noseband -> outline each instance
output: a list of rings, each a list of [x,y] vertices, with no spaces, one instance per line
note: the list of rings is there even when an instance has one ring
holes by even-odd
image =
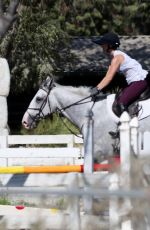
[[[30,110],[38,111],[38,112],[34,118],[28,111],[28,113],[29,115],[32,120],[31,127],[33,123],[37,121],[45,118],[49,116],[50,116],[51,112],[51,108],[49,99],[49,95],[51,91],[55,86],[53,83],[53,80],[51,80],[48,87],[48,91],[47,88],[46,90],[44,86],[46,85],[46,82],[42,84],[43,85],[39,88],[42,90],[47,93],[47,94],[40,107],[41,108],[34,108],[28,107],[27,111]],[[49,109],[49,113],[45,116],[43,112],[43,110],[47,102],[48,102]]]

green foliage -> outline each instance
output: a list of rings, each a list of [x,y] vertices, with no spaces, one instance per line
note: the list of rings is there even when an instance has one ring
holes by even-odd
[[[144,3],[136,0],[129,1],[121,0],[118,3],[118,0],[109,1],[107,0],[76,0],[70,1],[60,0],[61,4],[63,5],[62,11],[60,12],[63,17],[63,27],[69,34],[73,35],[84,36],[82,35],[88,36],[101,34],[108,31],[112,30],[117,32],[120,34],[128,35],[141,34],[149,34],[150,19],[149,12],[150,8],[150,4],[147,2]],[[68,9],[64,11],[63,9]]]
[[[19,21],[15,26],[13,32],[13,37],[10,33],[1,44],[1,50],[2,56],[6,57],[9,63],[12,77],[11,82],[11,93],[17,93],[29,92],[34,89],[38,87],[39,83],[48,75],[54,73],[58,71],[62,71],[65,65],[71,63],[73,57],[70,53],[68,45],[69,38],[67,35],[60,27],[59,21],[53,19],[54,16],[52,11],[53,18],[50,17],[51,13],[48,7],[47,10],[40,8],[33,7],[26,7],[21,11]]]
[[[150,5],[148,1],[128,0],[73,0],[21,0],[18,12],[19,16],[12,29],[1,42],[0,48],[1,56],[6,57],[10,66],[11,74],[11,94],[24,94],[25,95],[33,90],[38,88],[39,84],[45,76],[61,71],[74,69],[75,65],[75,57],[71,54],[69,45],[71,41],[69,36],[91,36],[100,35],[108,31],[114,31],[121,35],[132,35],[145,34],[149,35],[150,31]],[[69,132],[62,128],[62,122],[59,122],[56,117],[54,124],[41,122],[38,127],[34,131],[35,133],[44,134],[45,130],[48,134],[65,133]],[[8,0],[4,0],[4,9],[6,9],[9,2]]]
[[[5,197],[0,197],[0,205],[10,205],[12,203],[6,198],[8,197],[3,196]]]
[[[63,71],[67,69],[72,70],[76,64],[72,61],[76,59],[71,55],[69,47],[70,40],[68,36],[87,36],[98,35],[111,30],[124,35],[143,34],[141,33],[149,34],[150,22],[150,17],[149,12],[150,8],[150,4],[146,2],[142,2],[135,0],[130,1],[120,0],[121,1],[115,0],[111,1],[105,0],[34,0],[30,1],[26,0],[20,1],[19,18],[13,29],[4,39],[1,44],[0,49],[2,56],[6,57],[10,66],[12,79],[11,80],[11,92],[15,94],[26,92],[29,92],[37,87],[43,78],[49,74]],[[5,1],[5,8],[7,5],[8,1]]]

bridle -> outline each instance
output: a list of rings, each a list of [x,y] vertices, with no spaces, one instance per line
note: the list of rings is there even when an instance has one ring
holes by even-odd
[[[52,78],[49,84],[48,90],[46,90],[48,89],[43,86],[46,85],[46,82],[43,84],[42,85],[40,88],[42,90],[47,93],[47,94],[40,107],[41,108],[36,108],[28,107],[27,111],[29,115],[32,120],[31,126],[34,122],[35,122],[42,119],[46,119],[45,118],[50,116],[51,112],[51,108],[49,99],[49,95],[53,87],[55,87],[54,83],[53,85],[53,81]],[[48,102],[49,110],[50,112],[46,115],[44,115],[43,110],[47,102]],[[28,110],[31,110],[38,111],[38,112],[35,117],[32,116]]]
[[[55,86],[55,85],[52,78],[48,83],[47,81],[43,84],[41,85],[40,89],[46,92],[47,94],[40,107],[41,108],[36,108],[28,107],[28,109],[27,110],[29,115],[32,120],[31,127],[33,123],[41,119],[45,119],[45,118],[50,116],[52,113],[52,111],[49,99],[49,95],[51,91]],[[78,105],[84,104],[86,103],[93,102],[93,103],[90,110],[92,110],[93,107],[95,103],[95,99],[94,101],[91,95],[84,97],[84,98],[66,106],[62,108],[56,108],[56,111],[60,118],[65,115],[63,114],[65,110],[73,106]],[[47,102],[48,102],[49,109],[49,113],[46,115],[44,115],[43,110]],[[38,112],[34,118],[30,113],[29,110],[31,110],[38,111]],[[72,134],[77,135],[68,127],[64,121],[63,122],[64,124],[67,128]],[[49,87],[44,87],[44,86],[48,86]],[[46,84],[49,83],[49,85]],[[89,99],[91,100],[86,100]]]

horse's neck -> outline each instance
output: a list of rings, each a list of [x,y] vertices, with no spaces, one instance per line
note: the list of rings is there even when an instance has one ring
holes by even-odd
[[[81,128],[83,124],[85,117],[89,108],[90,108],[91,102],[89,103],[85,103],[85,105],[83,101],[83,104],[70,106],[69,108],[63,110],[64,107],[71,105],[89,95],[84,95],[77,94],[76,90],[72,90],[68,87],[56,87],[55,90],[55,98],[57,102],[56,101],[58,109],[62,109],[62,112],[64,115],[66,117],[74,124],[79,128]],[[89,98],[88,101],[90,100]]]

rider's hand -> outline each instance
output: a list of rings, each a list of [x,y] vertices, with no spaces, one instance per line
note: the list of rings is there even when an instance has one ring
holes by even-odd
[[[96,87],[95,87],[91,89],[91,96],[93,97],[98,95],[101,91],[101,90]]]

